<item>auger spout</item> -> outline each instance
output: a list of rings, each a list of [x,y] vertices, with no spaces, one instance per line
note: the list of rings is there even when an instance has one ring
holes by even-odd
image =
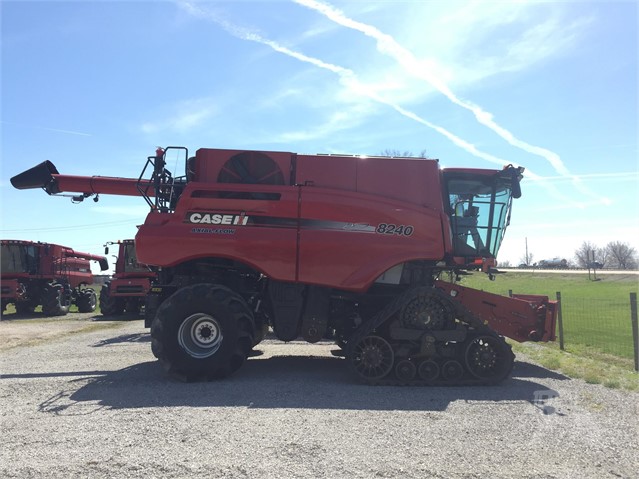
[[[88,197],[95,194],[107,194],[129,196],[142,196],[138,187],[140,180],[128,178],[93,176],[84,176],[64,175],[60,174],[54,164],[49,161],[45,161],[11,178],[11,184],[19,190],[43,188],[50,196],[64,192],[74,192],[81,193]],[[154,195],[151,188],[148,195]]]

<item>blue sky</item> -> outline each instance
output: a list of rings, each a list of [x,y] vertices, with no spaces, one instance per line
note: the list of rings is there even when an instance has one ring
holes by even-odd
[[[48,198],[42,190],[17,191],[8,182],[13,175],[47,159],[65,174],[137,177],[156,146],[181,145],[193,152],[200,147],[376,155],[387,149],[425,153],[447,167],[499,168],[507,162],[526,167],[522,198],[515,201],[512,219],[498,259],[519,263],[527,242],[535,260],[558,256],[570,259],[584,240],[602,246],[611,241],[625,241],[639,251],[639,196],[637,64],[637,2],[581,2],[373,1],[325,2],[299,1],[170,2],[126,2],[2,1],[2,164],[0,175],[3,238],[37,240],[67,245],[82,251],[100,253],[104,242],[132,237],[148,211],[143,199],[106,196],[74,206],[68,198]]]

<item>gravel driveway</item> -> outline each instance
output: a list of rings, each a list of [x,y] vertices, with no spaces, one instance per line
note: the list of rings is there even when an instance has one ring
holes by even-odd
[[[265,354],[251,359],[234,376],[222,381],[206,383],[183,383],[167,378],[150,352],[150,338],[141,321],[118,322],[62,319],[56,335],[35,336],[29,320],[0,322],[0,395],[2,446],[0,457],[0,478],[189,478],[193,477],[306,478],[411,478],[590,477],[594,478],[639,477],[639,393],[612,390],[565,377],[540,367],[519,356],[511,378],[498,387],[448,388],[374,387],[355,384],[344,361],[331,356],[332,344],[283,343],[266,340],[259,347]],[[64,332],[63,323],[76,323],[72,331]],[[88,329],[77,328],[78,322],[85,323]],[[28,341],[14,340],[22,334]],[[4,341],[13,336],[11,347]]]

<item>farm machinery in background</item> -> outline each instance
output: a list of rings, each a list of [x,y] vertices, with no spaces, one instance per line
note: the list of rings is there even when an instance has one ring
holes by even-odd
[[[115,272],[111,279],[101,288],[99,299],[100,308],[103,315],[121,315],[125,312],[130,313],[140,313],[147,294],[150,289],[152,280],[156,275],[152,268],[138,262],[136,256],[134,240],[130,239],[122,241],[105,243],[105,255],[109,253],[109,246],[118,245],[118,253],[115,265]]]
[[[105,257],[75,251],[70,248],[55,244],[14,240],[1,240],[1,304],[3,313],[9,303],[13,303],[18,314],[33,313],[35,308],[41,304],[44,316],[59,316],[67,314],[71,305],[75,304],[80,312],[93,312],[96,308],[97,300],[95,291],[89,287],[93,282],[90,261],[97,261],[103,271],[109,268]]]
[[[151,209],[134,239],[138,261],[157,268],[157,276],[146,298],[145,324],[151,328],[152,351],[168,372],[188,380],[223,378],[239,368],[270,327],[279,340],[290,341],[300,338],[312,343],[331,336],[339,347],[335,354],[345,357],[353,374],[368,384],[450,385],[497,384],[509,375],[515,358],[504,336],[520,341],[550,341],[555,335],[556,303],[543,296],[504,297],[460,286],[456,280],[473,271],[484,271],[494,280],[495,259],[510,219],[512,200],[521,196],[520,181],[524,168],[508,166],[501,170],[483,169],[440,168],[438,160],[334,155],[304,155],[285,152],[230,150],[201,148],[192,158],[185,147],[169,147],[149,156],[139,178],[61,175],[48,160],[10,179],[17,189],[43,188],[50,196],[74,191],[74,202],[101,194],[142,196]],[[167,168],[167,161],[184,161],[184,173],[176,177]]]
[[[535,267],[545,269],[568,269],[569,265],[568,260],[564,259],[556,257],[556,258],[540,260]]]

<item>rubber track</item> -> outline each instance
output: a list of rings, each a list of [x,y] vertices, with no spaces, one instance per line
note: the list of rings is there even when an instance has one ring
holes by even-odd
[[[447,295],[435,288],[424,286],[420,286],[406,291],[397,297],[379,312],[360,326],[349,340],[346,346],[346,358],[350,369],[360,381],[368,385],[391,386],[482,386],[499,384],[504,378],[498,380],[492,379],[462,378],[454,380],[440,378],[434,381],[427,381],[420,379],[416,379],[409,381],[402,381],[394,377],[393,370],[387,376],[391,378],[370,379],[366,378],[357,373],[352,363],[353,349],[361,340],[372,333],[398,312],[415,297],[424,294],[437,294],[445,301],[453,306],[457,318],[470,326],[478,333],[482,335],[491,336],[502,342],[512,362],[514,358],[511,346],[505,342],[504,338],[495,333],[492,329],[488,328],[475,316],[465,308],[451,300]],[[505,377],[509,375],[513,365],[511,367]]]

